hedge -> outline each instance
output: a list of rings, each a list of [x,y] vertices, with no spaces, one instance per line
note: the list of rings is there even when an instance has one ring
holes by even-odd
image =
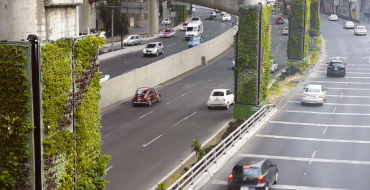
[[[261,10],[259,5],[251,5],[247,6],[241,5],[239,8],[239,18],[238,33],[239,37],[238,44],[238,59],[236,76],[237,78],[237,90],[236,94],[237,96],[236,103],[254,105],[258,104],[257,96],[258,86],[258,66],[259,32],[259,19]]]
[[[28,44],[0,44],[0,78],[3,80],[0,80],[0,130],[0,189],[9,190],[27,190],[32,189],[32,178],[31,174],[32,168],[32,150],[33,138],[32,134],[33,128],[31,91],[30,58],[30,48]]]

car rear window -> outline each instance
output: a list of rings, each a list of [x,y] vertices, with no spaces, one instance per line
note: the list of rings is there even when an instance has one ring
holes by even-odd
[[[360,26],[356,28],[361,29],[365,29],[365,27],[361,26],[360,28]]]
[[[171,30],[170,29],[166,29],[165,32],[171,32]]]
[[[234,167],[233,172],[234,175],[252,176],[256,176],[260,175],[260,169],[255,167],[246,168],[240,167]]]
[[[148,48],[155,48],[156,46],[156,44],[149,44],[145,47]]]
[[[342,63],[334,62],[332,62],[331,65],[335,67],[342,66]]]
[[[212,96],[224,96],[224,92],[216,91],[214,92],[213,92]]]
[[[186,26],[188,25],[188,23],[184,23],[181,25]]]
[[[284,30],[288,30],[289,28],[290,27],[285,27]]]
[[[313,87],[309,88],[305,88],[305,92],[313,92],[317,93],[320,92],[320,89],[316,87]]]
[[[146,94],[146,93],[148,89],[139,89],[137,92],[137,94],[143,95]]]

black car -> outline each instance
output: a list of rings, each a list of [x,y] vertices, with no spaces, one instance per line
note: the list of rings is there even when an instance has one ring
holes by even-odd
[[[345,77],[346,73],[346,71],[345,67],[346,63],[344,61],[340,60],[333,60],[328,63],[326,64],[328,64],[327,71],[327,77],[333,76],[334,75],[338,75],[344,77]]]
[[[269,159],[253,158],[244,158],[236,163],[233,168],[232,172],[229,176],[228,183],[228,190],[239,190],[243,187],[249,187],[249,189],[255,189],[268,190],[273,184],[277,183],[278,179],[278,170],[277,165],[272,163]]]

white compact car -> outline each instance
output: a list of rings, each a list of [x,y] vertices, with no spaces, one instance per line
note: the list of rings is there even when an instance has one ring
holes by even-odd
[[[222,20],[225,21],[230,21],[231,20],[231,16],[229,14],[225,14],[222,16]]]
[[[215,89],[212,91],[207,103],[205,104],[209,107],[207,108],[210,109],[217,107],[222,107],[228,109],[230,105],[234,104],[234,94],[228,89]]]
[[[278,70],[278,68],[279,64],[275,61],[273,60],[272,59],[271,68],[271,72],[274,73],[276,73],[274,72]]]
[[[365,26],[357,26],[354,30],[354,35],[365,35],[366,36],[367,31]]]
[[[328,18],[329,21],[338,21],[338,16],[335,14],[331,14]]]
[[[283,35],[289,35],[289,27],[284,27],[283,31]]]
[[[171,22],[170,18],[164,18],[162,21],[162,25],[171,25],[172,22]]]
[[[354,29],[355,27],[354,23],[351,21],[347,21],[343,23],[343,28],[346,29]]]
[[[302,105],[309,104],[318,104],[323,105],[326,100],[327,93],[327,89],[325,88],[321,85],[307,85],[304,89],[304,91],[301,96],[301,103]]]

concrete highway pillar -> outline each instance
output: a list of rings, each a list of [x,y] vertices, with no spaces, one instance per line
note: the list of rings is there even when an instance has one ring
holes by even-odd
[[[158,4],[158,0],[148,0],[148,34],[150,35],[158,33],[159,31],[158,27],[159,23]]]
[[[88,33],[88,28],[91,29],[96,27],[95,25],[96,15],[95,10],[92,10],[92,5],[88,0],[84,0],[82,5],[78,6],[79,18],[79,33]]]

